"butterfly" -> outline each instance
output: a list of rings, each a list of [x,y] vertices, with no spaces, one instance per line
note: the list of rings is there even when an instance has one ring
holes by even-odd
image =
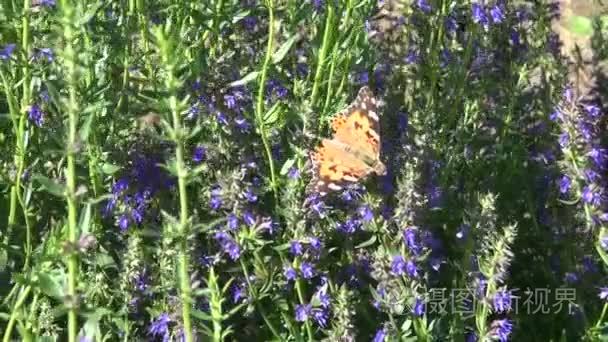
[[[356,183],[373,173],[380,175],[386,175],[386,168],[380,159],[380,143],[378,102],[369,88],[365,85],[360,90],[355,100],[345,109],[337,114],[332,121],[333,139],[323,139],[321,143],[311,155],[313,177],[308,190],[324,196],[331,191],[340,191],[349,183]]]

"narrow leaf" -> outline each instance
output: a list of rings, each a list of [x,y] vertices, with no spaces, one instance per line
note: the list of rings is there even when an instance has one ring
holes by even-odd
[[[299,35],[295,34],[294,35],[284,42],[280,48],[273,54],[272,59],[272,63],[275,64],[280,63],[284,58],[287,54],[296,41]]]
[[[96,114],[92,113],[88,115],[87,115],[84,122],[81,127],[79,131],[79,135],[81,140],[83,141],[87,141],[90,131],[91,126],[95,115]]]
[[[44,190],[56,196],[60,197],[64,197],[65,195],[65,188],[63,185],[59,184],[52,180],[40,174],[35,174],[32,178],[36,181],[41,185]]]
[[[256,80],[260,72],[258,71],[253,71],[242,78],[229,84],[229,87],[235,87],[247,84],[251,82]]]

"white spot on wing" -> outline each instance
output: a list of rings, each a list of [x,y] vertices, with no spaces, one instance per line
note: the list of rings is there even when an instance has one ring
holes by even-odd
[[[343,176],[343,179],[350,182],[357,182],[358,180],[358,179],[352,176],[345,175],[347,176]]]
[[[373,120],[377,122],[379,119],[379,118],[376,112],[371,110],[369,111],[368,112],[369,117],[373,119]]]
[[[342,187],[334,183],[330,183],[329,185],[328,183],[328,188],[334,191],[338,191],[342,189]]]

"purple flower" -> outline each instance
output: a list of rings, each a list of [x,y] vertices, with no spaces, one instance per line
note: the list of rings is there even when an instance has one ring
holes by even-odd
[[[6,45],[0,49],[0,60],[5,61],[10,59],[16,47],[16,44],[12,44],[12,43]]]
[[[604,168],[607,159],[606,150],[606,149],[594,147],[591,150],[588,154],[598,168]]]
[[[414,278],[419,276],[418,271],[416,264],[411,260],[409,260],[406,262],[405,269],[406,271],[409,276]]]
[[[243,197],[250,203],[254,203],[258,200],[258,196],[254,193],[251,187],[248,187],[244,193],[243,192]]]
[[[42,59],[46,59],[49,63],[53,62],[54,58],[54,53],[52,49],[50,48],[38,48],[34,56],[34,58],[38,60]]]
[[[236,230],[239,226],[239,220],[237,216],[235,214],[231,213],[230,213],[227,218],[227,225],[229,230]]]
[[[387,336],[387,331],[385,327],[383,327],[377,331],[374,337],[372,342],[384,342]]]
[[[244,117],[240,115],[234,119],[235,125],[240,132],[242,133],[246,133],[250,132],[251,128],[251,125],[248,120]]]
[[[313,213],[314,213],[320,218],[324,218],[327,211],[327,207],[323,201],[321,196],[318,196],[320,195],[312,193],[306,200],[309,206]]]
[[[171,320],[166,312],[161,314],[155,320],[150,323],[148,330],[148,334],[157,337],[162,337],[163,342],[169,341],[169,324]]]
[[[230,259],[234,261],[240,257],[241,251],[240,247],[237,242],[232,239],[227,233],[220,231],[215,234],[215,238],[224,252],[229,255]]]
[[[429,4],[427,0],[417,0],[417,6],[422,12],[427,13],[427,14],[431,12],[432,8],[430,4]]]
[[[228,109],[235,109],[237,105],[237,101],[234,95],[230,94],[225,94],[224,97],[224,103]]]
[[[496,292],[493,299],[493,306],[495,311],[500,313],[502,312],[506,312],[510,311],[512,307],[511,303],[512,297],[510,293],[510,292],[503,290]]]
[[[404,259],[401,255],[397,255],[395,256],[394,256],[392,261],[391,264],[391,273],[398,276],[404,274],[406,267],[406,263]]]
[[[565,194],[570,190],[571,184],[571,180],[567,175],[563,175],[561,179],[560,180],[559,187],[560,193]]]
[[[242,217],[243,220],[246,225],[250,226],[250,227],[255,225],[256,223],[256,219],[254,215],[251,211],[246,210],[246,211],[243,212]]]
[[[303,248],[301,242],[295,240],[290,242],[290,253],[294,256],[301,256],[303,253]]]
[[[43,125],[45,117],[45,113],[42,110],[37,104],[34,104],[29,107],[28,112],[28,117],[30,121],[34,123],[37,127],[41,127]]]
[[[485,28],[487,28],[489,22],[487,16],[483,7],[478,3],[473,3],[471,8],[472,12],[473,22],[481,25]]]
[[[138,208],[133,208],[131,211],[131,217],[136,224],[140,224],[143,222],[144,218],[144,207],[136,207]]]
[[[424,315],[425,311],[425,302],[420,298],[416,298],[414,305],[412,308],[412,313],[416,316],[420,317]]]
[[[218,111],[217,113],[216,111],[216,118],[218,122],[219,123],[223,126],[227,126],[229,122],[226,116],[223,112]]]
[[[405,62],[408,64],[417,64],[420,60],[420,56],[419,52],[414,49],[410,49],[408,52],[407,56],[405,58]]]
[[[599,107],[595,105],[584,105],[584,108],[587,113],[592,119],[596,119],[597,118],[601,115],[601,111]]]
[[[307,321],[309,316],[310,316],[312,309],[312,305],[308,304],[301,304],[296,306],[295,313],[295,317],[296,321],[301,322]]]
[[[563,148],[567,147],[570,141],[570,137],[568,133],[567,132],[563,132],[565,133],[560,134],[559,139],[559,145]]]
[[[285,277],[288,281],[292,281],[296,279],[297,277],[297,271],[292,267],[289,266],[284,269],[284,275]]]
[[[510,41],[513,46],[519,46],[521,43],[520,34],[515,30],[511,30],[509,38]]]
[[[211,191],[211,195],[210,202],[209,204],[212,210],[216,210],[220,209],[223,203],[221,196],[222,191],[220,185],[216,185],[212,187]]]
[[[118,220],[118,225],[122,232],[124,232],[128,229],[129,225],[130,224],[128,215],[124,214],[120,216]]]
[[[583,267],[583,270],[588,273],[595,273],[599,270],[596,264],[594,259],[589,255],[584,255],[581,262]]]
[[[495,320],[491,325],[491,331],[492,337],[496,338],[502,342],[507,342],[508,338],[511,333],[513,328],[513,324],[509,320],[505,319]]]
[[[593,138],[593,127],[589,124],[585,122],[580,122],[578,125],[579,131],[583,138],[586,142],[590,142]]]
[[[315,273],[314,269],[311,263],[307,262],[303,262],[300,267],[300,270],[304,279],[310,279],[314,277],[314,273]]]
[[[344,233],[348,234],[352,234],[357,230],[359,229],[361,225],[361,221],[351,218],[350,218],[338,226],[338,230]]]
[[[447,49],[442,49],[440,57],[440,66],[441,68],[445,68],[450,62],[452,60],[452,56],[449,50]]]
[[[236,283],[232,288],[232,298],[234,304],[238,303],[244,299],[246,298],[246,289],[245,284],[241,282],[240,284]]]
[[[601,300],[608,301],[608,287],[602,287],[601,286],[599,296]]]
[[[362,221],[363,219],[363,222],[369,222],[373,220],[373,212],[370,208],[369,206],[365,205],[362,206],[358,208],[358,213],[361,218]]]
[[[127,190],[129,186],[129,182],[127,178],[121,178],[115,182],[112,187],[112,192],[114,196],[118,196],[122,194],[125,190]]]
[[[246,16],[243,20],[243,26],[244,26],[246,30],[251,32],[254,31],[255,28],[257,23],[257,18],[253,16]]]
[[[444,22],[445,28],[448,35],[454,35],[457,29],[457,23],[456,19],[452,16],[451,15],[447,17]]]
[[[192,154],[192,158],[193,162],[198,163],[200,163],[206,159],[206,156],[207,150],[204,146],[200,145],[195,147]]]
[[[323,308],[329,308],[329,307],[331,303],[331,297],[327,293],[327,289],[325,286],[321,286],[318,292],[315,294],[320,304]]]
[[[193,104],[192,104],[187,111],[186,115],[186,119],[190,120],[194,120],[198,116],[200,112],[199,104],[198,102]]]
[[[321,328],[325,328],[327,326],[328,316],[329,316],[327,310],[325,310],[321,308],[314,308],[311,313],[313,319]]]
[[[601,196],[592,186],[588,185],[583,188],[582,196],[581,196],[584,202],[588,204],[598,207],[601,201]]]
[[[414,255],[418,255],[422,247],[422,246],[418,244],[416,233],[416,229],[412,227],[409,227],[404,230],[403,235],[404,242],[406,246]]]
[[[288,178],[293,180],[298,179],[300,175],[300,170],[295,167],[290,167],[287,174]]]
[[[322,248],[322,243],[320,239],[316,237],[310,237],[309,239],[309,243],[313,250],[317,252],[320,252]]]
[[[493,23],[498,24],[502,22],[506,19],[504,12],[504,10],[501,5],[496,5],[490,9],[490,14],[492,18]]]
[[[586,181],[590,183],[592,183],[598,180],[600,176],[597,172],[591,169],[585,169],[583,172],[585,176]]]

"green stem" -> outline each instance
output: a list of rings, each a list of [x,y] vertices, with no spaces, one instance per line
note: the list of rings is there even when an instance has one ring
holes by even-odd
[[[189,273],[189,252],[188,239],[190,232],[187,186],[188,176],[188,169],[185,163],[184,156],[184,147],[186,135],[182,126],[180,105],[178,99],[178,87],[179,81],[176,73],[178,68],[176,64],[177,58],[175,48],[167,38],[164,32],[159,27],[158,37],[163,63],[166,67],[165,88],[169,95],[169,108],[171,113],[172,119],[173,130],[171,134],[175,144],[175,166],[177,174],[180,208],[179,219],[180,251],[178,265],[180,294],[182,303],[182,316],[185,342],[193,342],[193,335],[191,319],[191,310],[192,304],[191,287]]]
[[[209,271],[209,277],[208,286],[211,294],[210,303],[210,307],[213,329],[213,342],[222,342],[222,324],[223,316],[221,302],[222,304],[222,295],[218,285],[217,280],[218,280],[213,267],[211,267]]]
[[[31,74],[29,62],[30,52],[30,8],[31,0],[23,0],[23,7],[22,30],[22,49],[25,56],[22,71],[23,74],[21,110],[25,111],[31,100]],[[17,196],[20,201],[23,212],[26,225],[26,244],[25,251],[26,255],[25,260],[24,269],[28,269],[31,250],[31,226],[29,222],[26,204],[22,197],[21,190],[21,178],[24,172],[26,151],[27,147],[24,133],[25,129],[26,114],[22,113],[20,120],[18,140],[20,149],[17,164],[18,172],[16,176],[16,180]]]
[[[265,149],[270,171],[271,187],[276,201],[278,199],[277,188],[277,182],[272,153],[267,134],[267,128],[264,121],[264,101],[265,85],[272,54],[274,34],[274,7],[273,0],[266,0],[269,16],[267,49],[261,72],[259,83],[256,105],[256,119],[260,134]]]
[[[63,35],[65,40],[64,53],[64,61],[67,78],[68,88],[68,101],[67,105],[68,125],[67,162],[66,179],[66,192],[68,216],[68,238],[70,243],[74,245],[77,243],[79,233],[77,225],[77,218],[78,212],[76,194],[76,173],[77,133],[78,116],[80,109],[77,97],[78,85],[78,54],[75,49],[76,35],[73,25],[75,21],[75,10],[72,6],[71,2],[67,0],[62,0],[61,5],[63,13]],[[68,311],[68,342],[75,342],[77,337],[77,289],[78,255],[72,251],[68,257],[68,296],[72,302]]]
[[[330,47],[331,41],[332,25],[334,13],[333,5],[329,4],[325,7],[327,7],[327,12],[322,42],[318,57],[313,86],[311,97],[311,104],[314,106],[317,100],[319,93],[320,85],[322,81],[323,71],[325,67],[326,60],[328,51]]]
[[[31,287],[27,286],[21,294],[14,305],[12,309],[11,315],[7,324],[5,332],[3,338],[3,342],[9,342],[11,337],[12,332],[17,316],[17,312],[20,308],[29,294]]]

